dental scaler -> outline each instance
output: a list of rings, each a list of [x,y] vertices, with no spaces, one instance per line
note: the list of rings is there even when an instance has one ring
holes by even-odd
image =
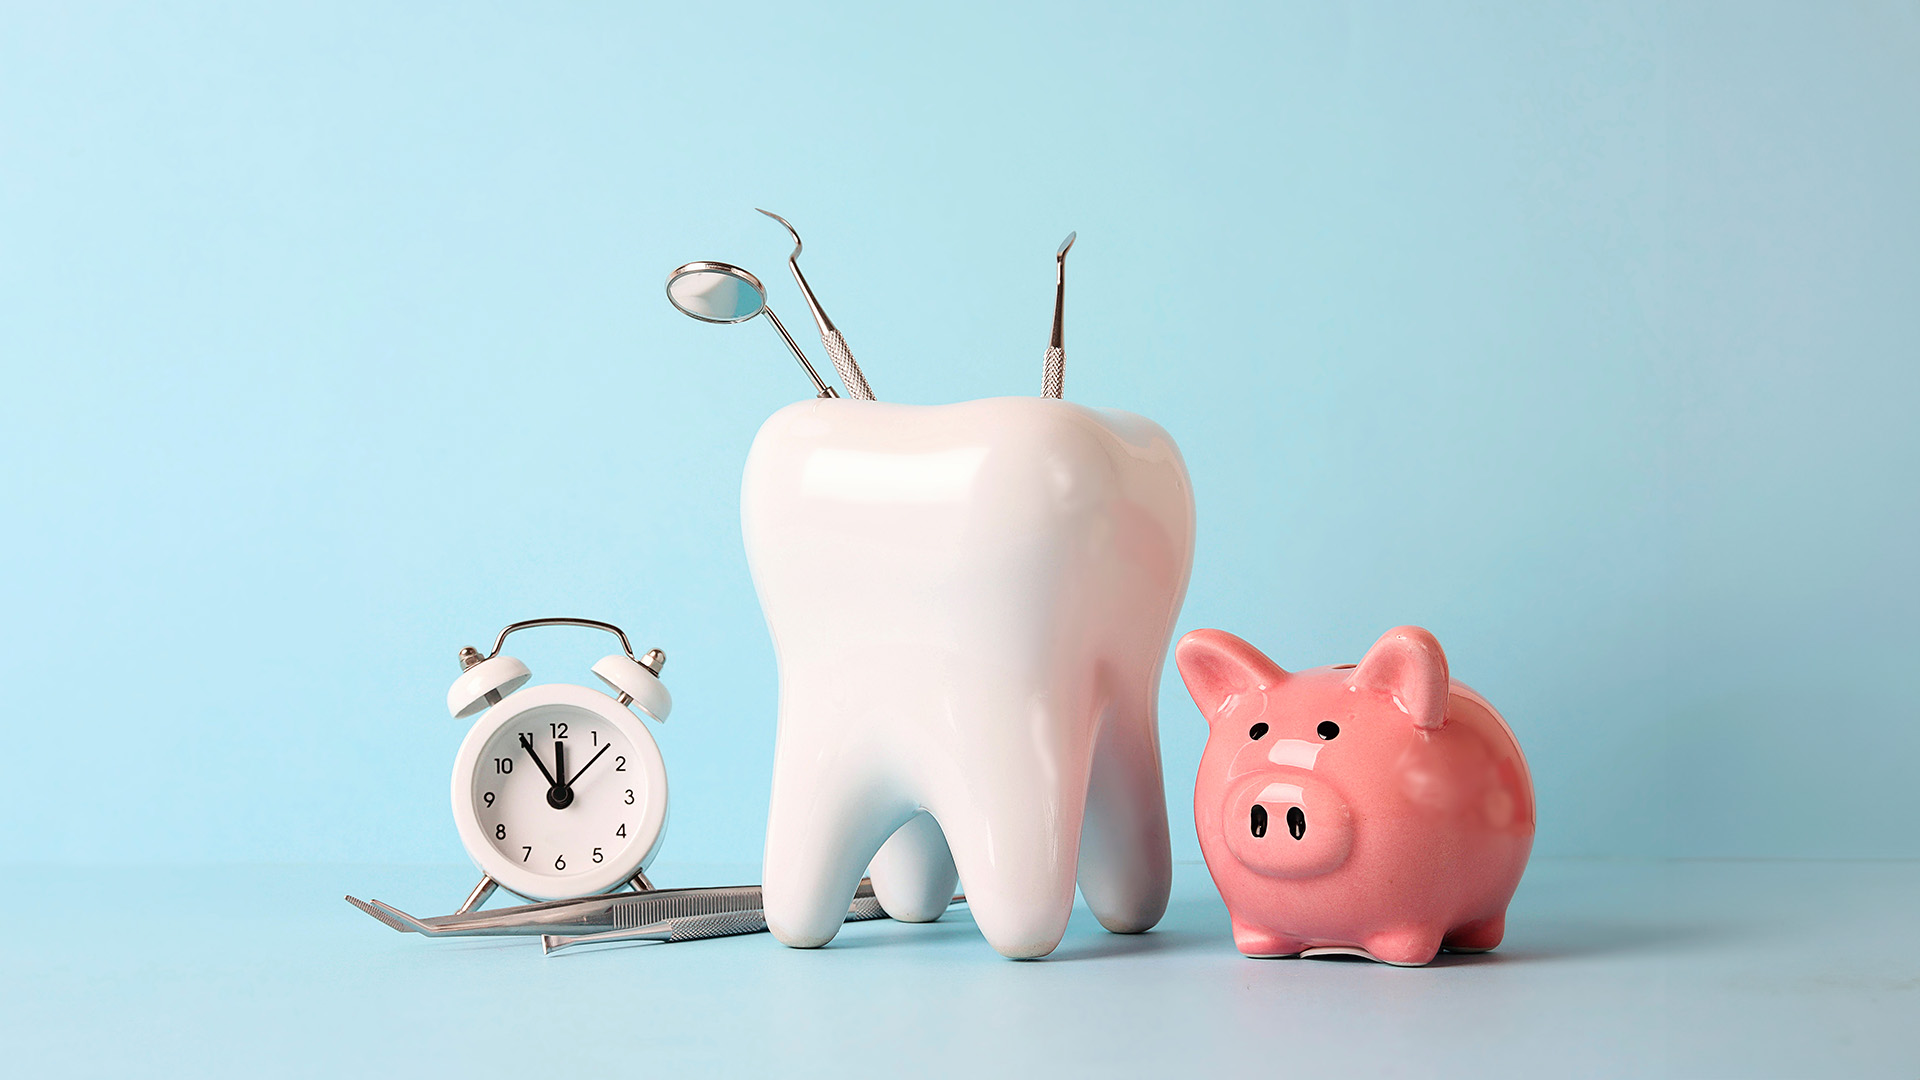
[[[1059,245],[1056,255],[1056,303],[1049,346],[1046,351],[1043,369],[1043,397],[1057,399],[1063,396],[1064,358],[1063,335],[1064,285],[1064,261],[1077,236],[1077,231],[1070,233]]]

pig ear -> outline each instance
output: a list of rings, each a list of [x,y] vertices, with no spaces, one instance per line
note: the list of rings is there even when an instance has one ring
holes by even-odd
[[[1273,686],[1286,678],[1288,674],[1252,645],[1230,633],[1214,629],[1201,629],[1189,633],[1180,640],[1175,651],[1176,664],[1191,695],[1210,725],[1215,721],[1230,698],[1262,686]]]
[[[1446,658],[1437,640],[1425,629],[1415,626],[1401,626],[1390,630],[1379,639],[1348,679],[1349,686],[1390,693],[1397,705],[1410,716],[1416,726],[1424,730],[1438,730],[1445,724],[1450,678]]]

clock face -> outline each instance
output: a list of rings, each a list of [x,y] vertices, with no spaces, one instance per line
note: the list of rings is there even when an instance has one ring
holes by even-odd
[[[493,732],[481,747],[472,769],[472,807],[485,841],[511,868],[553,881],[547,892],[566,893],[568,879],[601,877],[613,868],[637,868],[659,830],[649,820],[649,807],[655,806],[647,758],[659,758],[651,741],[639,748],[621,727],[592,711],[556,704],[521,711]]]

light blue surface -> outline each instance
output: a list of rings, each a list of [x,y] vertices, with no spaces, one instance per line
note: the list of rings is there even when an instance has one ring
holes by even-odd
[[[1913,4],[966,6],[737,4],[731,32],[708,5],[176,4],[148,10],[74,3],[0,8],[0,661],[9,770],[0,791],[0,1058],[8,1075],[528,1074],[933,1072],[1498,1075],[1915,1076],[1915,862],[1647,862],[1652,855],[1920,857],[1920,718],[1914,705],[1920,302],[1920,11]],[[938,926],[855,925],[829,950],[793,953],[765,938],[543,958],[526,945],[430,942],[387,932],[337,899],[346,890],[445,911],[471,882],[446,810],[446,771],[463,730],[442,708],[457,649],[533,614],[599,615],[666,649],[677,713],[659,734],[676,790],[662,884],[751,880],[763,831],[776,685],[738,538],[738,474],[756,425],[807,388],[768,327],[696,325],[663,301],[665,271],[689,259],[729,259],[760,273],[797,332],[807,320],[780,263],[787,240],[754,206],[787,214],[808,238],[807,269],[883,398],[924,403],[1038,391],[1057,241],[1071,228],[1067,396],[1151,415],[1181,442],[1199,493],[1199,556],[1181,628],[1229,627],[1292,667],[1354,659],[1389,625],[1424,623],[1519,732],[1539,788],[1540,841],[1499,952],[1424,969],[1239,959],[1200,867],[1183,863],[1167,922],[1144,938],[1111,938],[1080,912],[1054,959],[1003,962],[957,913]],[[1194,859],[1189,791],[1205,729],[1170,678],[1161,718],[1177,858]],[[540,678],[584,682],[604,640],[563,631],[515,644]]]
[[[609,617],[667,652],[678,712],[660,736],[677,789],[671,855],[752,862],[761,841],[773,726],[773,665],[737,537],[738,472],[756,425],[806,387],[768,328],[696,325],[663,302],[665,270],[696,257],[735,260],[762,274],[791,323],[805,322],[767,205],[802,228],[810,274],[883,397],[924,403],[1038,390],[1056,242],[1072,228],[1068,396],[1149,414],[1181,441],[1199,491],[1199,558],[1181,628],[1227,626],[1294,666],[1354,659],[1389,625],[1423,623],[1513,723],[1535,767],[1543,854],[1918,855],[1920,725],[1906,678],[1915,650],[1915,342],[1920,340],[1920,17],[1912,5],[1217,5],[1179,8],[740,5],[730,32],[708,6],[325,5],[9,6],[0,17],[0,655],[15,766],[0,797],[9,860],[100,864],[281,860],[458,861],[443,779],[463,727],[442,711],[455,653],[513,619],[560,612]],[[1162,718],[1178,857],[1194,857],[1187,802],[1204,729],[1170,678]],[[583,680],[605,643],[583,632],[529,640],[519,652],[543,679]]]
[[[854,923],[822,951],[787,950],[765,935],[675,945],[602,947],[544,957],[532,941],[432,940],[392,932],[337,899],[351,889],[426,915],[465,889],[467,869],[355,866],[165,869],[143,882],[150,894],[129,905],[124,874],[63,867],[32,878],[61,899],[54,927],[42,898],[15,891],[0,897],[5,925],[48,929],[0,936],[0,1040],[9,1076],[173,1076],[1032,1076],[1789,1077],[1910,1078],[1920,1071],[1920,1048],[1912,1037],[1920,938],[1911,916],[1920,862],[1694,862],[1540,859],[1516,897],[1508,940],[1498,951],[1406,970],[1357,960],[1245,960],[1233,950],[1224,912],[1200,865],[1177,867],[1174,901],[1161,928],[1132,938],[1108,934],[1080,907],[1060,951],[1039,962],[1001,960],[959,908],[935,924]],[[686,867],[678,881],[739,881],[750,865]]]

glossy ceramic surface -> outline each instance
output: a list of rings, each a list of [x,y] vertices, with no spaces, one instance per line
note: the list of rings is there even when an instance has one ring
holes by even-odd
[[[1525,759],[1506,721],[1478,694],[1450,676],[1444,653],[1432,635],[1419,627],[1398,627],[1381,637],[1361,663],[1287,673],[1250,644],[1222,630],[1197,630],[1183,637],[1175,652],[1179,670],[1211,729],[1195,789],[1196,828],[1208,867],[1229,909],[1236,945],[1249,957],[1293,956],[1320,950],[1356,952],[1398,965],[1426,964],[1442,949],[1484,952],[1502,939],[1506,909],[1525,868],[1536,826],[1533,791]]]
[[[761,428],[744,471],[742,514],[747,553],[780,663],[780,712],[763,880],[769,928],[787,945],[817,947],[834,937],[864,867],[887,911],[913,920],[938,917],[959,876],[982,934],[1005,956],[1047,954],[1063,936],[1077,883],[1100,922],[1117,933],[1147,930],[1166,910],[1171,864],[1156,728],[1156,703],[1162,664],[1191,569],[1194,524],[1191,486],[1177,447],[1160,427],[1138,416],[1038,398],[1002,398],[931,407],[848,400],[813,400],[782,409]]]

